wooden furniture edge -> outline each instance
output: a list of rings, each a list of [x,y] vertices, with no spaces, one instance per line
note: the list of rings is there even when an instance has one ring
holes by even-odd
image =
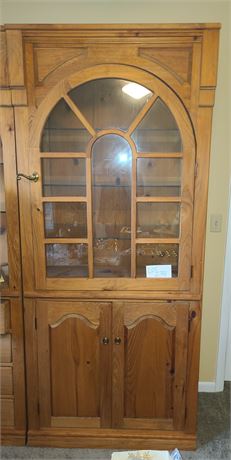
[[[31,29],[42,30],[46,29],[53,30],[73,30],[80,29],[84,30],[88,29],[93,30],[99,30],[106,29],[115,30],[119,29],[124,30],[131,30],[135,28],[137,29],[144,30],[152,29],[153,30],[172,30],[181,29],[181,30],[196,29],[200,30],[207,29],[221,29],[221,23],[187,23],[182,23],[130,23],[126,24],[114,23],[102,23],[92,24],[88,23],[82,24],[75,23],[71,24],[64,24],[60,23],[52,24],[48,23],[40,24],[11,23],[8,23],[1,25],[1,30],[12,29],[24,29],[33,30]]]
[[[0,437],[1,445],[6,446],[24,446],[26,443],[26,434],[25,430],[16,430],[8,428],[3,428],[2,426],[1,431],[1,435]]]
[[[174,449],[176,446],[184,450],[196,450],[196,437],[193,435],[187,435],[183,433],[177,436],[171,435],[167,438],[162,435],[158,437],[158,434],[154,433],[148,436],[133,437],[130,431],[129,436],[125,436],[121,437],[121,433],[119,431],[117,436],[109,433],[105,436],[107,437],[99,436],[84,435],[78,432],[74,435],[60,433],[50,432],[45,432],[41,431],[29,431],[28,436],[28,446],[68,447],[81,448],[107,448],[112,449],[117,448],[130,449]]]
[[[180,301],[200,301],[202,297],[201,293],[197,294],[189,293],[169,292],[157,291],[114,291],[106,291],[102,290],[102,291],[52,291],[26,291],[24,294],[24,299],[34,300],[41,299],[46,299],[63,300],[67,299],[87,301],[87,300],[92,301],[108,301],[117,300],[132,301],[137,300],[154,302],[165,301],[169,302]]]

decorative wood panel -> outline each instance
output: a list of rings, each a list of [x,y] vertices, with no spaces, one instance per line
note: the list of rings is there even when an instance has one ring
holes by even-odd
[[[64,316],[60,322],[50,326],[50,332],[51,387],[52,401],[52,415],[55,417],[61,416],[90,417],[99,417],[99,372],[100,346],[99,327],[94,325],[83,317],[74,314]]]
[[[12,343],[11,334],[7,333],[9,334],[7,334],[0,336],[0,363],[11,363],[12,361]]]
[[[15,423],[14,420],[14,400],[12,399],[4,399],[4,398],[0,400],[1,410],[1,426],[8,427],[13,427]]]
[[[125,380],[125,418],[171,418],[172,414],[172,389],[174,366],[173,344],[175,340],[173,328],[169,327],[165,322],[157,320],[155,316],[149,315],[142,317],[130,326],[125,326],[125,332],[124,339],[126,344],[125,353],[125,367],[126,371]]]
[[[192,53],[192,48],[188,47],[177,47],[176,44],[173,48],[169,46],[165,48],[163,47],[143,47],[139,48],[139,55],[159,65],[169,72],[180,84],[190,83],[191,79]]]
[[[102,341],[104,337],[110,337],[110,304],[104,304],[73,302],[48,302],[38,301],[36,306],[38,327],[38,355],[40,407],[40,426],[53,426],[66,427],[70,426],[88,427],[88,423],[94,427],[109,426],[110,422],[110,352],[111,348],[110,343],[105,345]]]
[[[174,304],[170,306],[168,304],[116,303],[113,310],[113,396],[113,423],[115,427],[132,428],[139,426],[145,428],[166,429],[183,429],[185,421],[185,394],[187,363],[187,347],[189,308],[188,304]]]
[[[57,47],[50,47],[46,48],[34,48],[34,60],[35,72],[37,83],[41,83],[51,72],[58,69],[58,67],[63,66],[67,62],[75,58],[75,59],[81,56],[86,55],[86,48],[69,48],[65,47],[61,48]]]
[[[8,76],[7,57],[7,53],[6,36],[6,32],[4,31],[0,31],[0,44],[1,42],[0,51],[0,86],[6,87],[8,84]]]
[[[1,391],[1,395],[4,396],[9,395],[13,395],[13,376],[12,367],[4,367],[0,368],[0,373]]]
[[[5,334],[8,332],[10,332],[10,303],[11,302],[2,300],[0,303],[0,334]]]

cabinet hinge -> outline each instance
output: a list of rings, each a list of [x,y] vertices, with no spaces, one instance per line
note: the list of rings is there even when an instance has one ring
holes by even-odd
[[[191,264],[190,277],[193,278],[194,270],[193,264],[192,266]]]
[[[198,174],[198,162],[195,162],[194,175],[196,178]]]
[[[34,326],[37,331],[37,318],[35,315],[34,322]]]

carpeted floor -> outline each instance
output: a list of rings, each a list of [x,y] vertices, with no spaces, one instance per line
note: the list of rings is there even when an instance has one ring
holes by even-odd
[[[226,383],[224,392],[220,393],[200,393],[199,398],[199,413],[198,436],[198,449],[194,452],[187,452],[181,451],[183,460],[231,460],[230,423],[230,384]],[[1,456],[2,459],[26,459],[30,460],[45,459],[57,459],[94,460],[98,459],[103,460],[107,460],[111,459],[111,454],[114,450],[84,449],[70,449],[19,447],[2,447]]]

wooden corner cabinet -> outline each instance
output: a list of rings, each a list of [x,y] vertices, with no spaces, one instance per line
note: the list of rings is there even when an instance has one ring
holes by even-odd
[[[6,153],[8,215],[1,207],[1,238],[8,236],[8,248],[1,261],[1,275],[5,290],[1,313],[3,319],[4,343],[15,337],[23,339],[20,308],[14,305],[22,293],[24,306],[28,445],[138,449],[196,448],[196,424],[203,270],[211,124],[216,84],[219,24],[104,25],[6,25],[1,28],[2,41],[1,140]],[[19,408],[15,406],[15,429]],[[10,377],[12,366],[3,370]],[[16,327],[14,310],[20,317]],[[20,225],[20,241],[18,229],[18,212]]]

